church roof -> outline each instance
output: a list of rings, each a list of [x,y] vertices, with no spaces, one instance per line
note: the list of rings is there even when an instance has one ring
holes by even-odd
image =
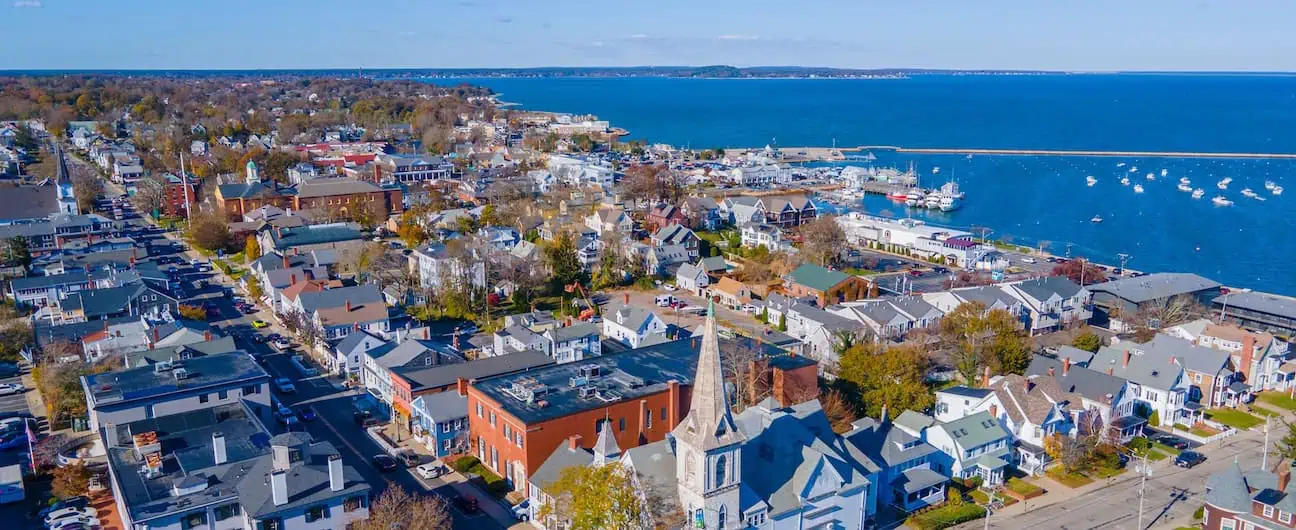
[[[672,433],[681,442],[706,451],[742,442],[745,438],[737,428],[730,411],[726,395],[714,313],[714,302],[710,302],[708,309],[694,382],[691,391],[690,412]]]

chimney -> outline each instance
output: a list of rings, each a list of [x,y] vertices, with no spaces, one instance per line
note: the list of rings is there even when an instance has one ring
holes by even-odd
[[[580,441],[582,437],[578,434],[573,434],[568,439],[568,449],[571,451],[576,451],[580,449]]]
[[[1071,363],[1070,357],[1063,358],[1063,369],[1062,374],[1064,377],[1068,374]]]
[[[206,342],[208,342],[212,341],[213,337],[212,332],[209,330],[205,330],[203,334],[205,343]]]
[[[1107,370],[1107,374],[1109,375],[1113,375],[1113,368],[1109,366]]]
[[[282,257],[282,264],[283,268],[288,268],[290,267],[289,263],[289,259],[286,253]]]
[[[1176,357],[1174,356],[1170,356],[1169,360],[1169,364],[1173,365],[1176,364]]]
[[[352,305],[350,300],[348,298],[345,303],[345,311],[347,312],[351,312],[352,310]]]
[[[1280,468],[1278,478],[1278,484],[1277,491],[1285,491],[1291,479],[1291,471],[1289,465],[1280,465]]]
[[[630,300],[629,293],[625,293],[624,296],[624,303],[628,305]]]
[[[989,409],[989,413],[992,417],[997,419],[998,413],[997,405],[993,403],[991,403]]]
[[[344,489],[345,483],[341,458],[339,454],[333,454],[328,456],[328,470],[330,487],[330,491],[337,492]]]
[[[219,431],[217,431],[212,434],[212,441],[215,465],[220,465],[227,462],[227,454],[225,440],[223,433]]]
[[[1127,368],[1132,354],[1128,349],[1124,352],[1122,368]]]
[[[888,419],[888,408],[887,404],[883,404],[882,407],[880,417],[880,423],[883,424],[887,423]]]
[[[455,333],[452,337],[452,348],[457,351],[460,349],[460,343],[459,334]]]
[[[459,377],[456,382],[456,387],[457,393],[461,396],[467,396],[468,380],[462,377]]]
[[[1237,371],[1243,375],[1246,382],[1250,383],[1252,379],[1251,377],[1251,367],[1255,351],[1255,335],[1248,333],[1244,336],[1240,362],[1241,366],[1237,367]]]
[[[989,387],[990,383],[991,370],[989,366],[985,366],[983,371],[983,375],[981,385],[983,387]]]
[[[160,341],[159,334],[159,330],[156,326],[152,328],[152,333],[153,343],[156,343]]]
[[[1049,367],[1048,370],[1048,374],[1050,377],[1054,377],[1055,375],[1055,371],[1054,367]]]
[[[290,286],[296,284],[297,278],[296,274],[294,273],[290,275]]]
[[[273,505],[277,506],[281,506],[288,503],[288,494],[286,480],[286,471],[281,470],[270,473],[270,481]]]

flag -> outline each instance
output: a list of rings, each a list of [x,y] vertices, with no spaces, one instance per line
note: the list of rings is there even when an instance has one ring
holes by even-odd
[[[27,418],[25,421],[25,434],[27,438],[29,461],[31,465],[33,474],[37,473],[34,455],[34,443],[36,436],[31,427],[32,418]]]

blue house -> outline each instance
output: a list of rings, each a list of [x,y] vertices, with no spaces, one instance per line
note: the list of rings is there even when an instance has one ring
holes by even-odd
[[[843,435],[880,468],[876,486],[877,504],[879,511],[888,505],[907,513],[945,502],[945,486],[948,480],[945,467],[941,462],[943,454],[922,439],[923,430],[935,422],[931,418],[907,410],[893,421],[887,419],[884,414],[880,422],[871,418],[862,418],[853,423],[853,430]]]
[[[467,398],[454,391],[444,391],[417,397],[412,401],[411,425],[416,438],[425,444],[428,450],[434,452],[439,459],[466,451],[468,447],[468,407]]]

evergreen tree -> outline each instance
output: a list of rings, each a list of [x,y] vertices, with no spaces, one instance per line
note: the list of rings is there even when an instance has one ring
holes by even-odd
[[[545,258],[552,275],[551,280],[555,289],[561,289],[565,286],[577,282],[582,274],[582,268],[578,258],[575,243],[570,233],[562,232],[553,243],[544,249]]]
[[[1292,460],[1296,460],[1296,425],[1289,423],[1284,420],[1287,430],[1286,434],[1277,442],[1278,453],[1281,458]]]

